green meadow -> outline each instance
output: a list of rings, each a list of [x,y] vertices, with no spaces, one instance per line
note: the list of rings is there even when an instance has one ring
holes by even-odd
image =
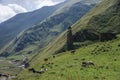
[[[43,74],[35,73],[28,71],[28,69],[27,69],[19,74],[18,79],[14,79],[17,80],[119,80],[120,78],[120,43],[120,37],[116,39],[111,41],[105,42],[98,42],[94,44],[89,45],[81,47],[80,48],[75,50],[75,53],[71,53],[71,51],[69,51],[55,55],[55,58],[52,57],[54,56],[49,56],[49,60],[47,62],[45,61],[40,64],[36,65],[32,66],[36,71],[40,71],[40,67],[44,65],[48,70],[44,73]],[[84,67],[81,66],[83,61],[91,61],[95,64],[93,65],[95,66],[91,65]],[[37,61],[40,63],[39,60]]]

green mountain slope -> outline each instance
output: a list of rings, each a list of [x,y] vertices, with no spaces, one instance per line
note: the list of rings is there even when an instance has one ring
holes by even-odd
[[[81,32],[86,29],[87,30],[88,28],[88,30],[90,29],[94,31],[105,32],[114,32],[119,33],[120,30],[119,25],[120,25],[119,21],[120,15],[119,0],[113,1],[115,0],[109,0],[111,1],[106,0],[105,1],[98,5],[94,8],[87,14],[78,21],[72,26],[73,34],[75,35],[77,32]],[[60,50],[63,49],[66,44],[66,31],[64,32],[51,43],[43,50],[43,54],[44,53],[50,54],[55,53]],[[102,23],[101,21],[103,20],[104,22],[104,18],[106,17],[107,17],[109,18],[105,19],[107,21]],[[95,17],[99,17],[97,20],[94,20]],[[102,18],[103,13],[105,17]],[[113,20],[111,24],[111,21],[113,18],[114,20]],[[102,16],[100,17],[99,16],[100,14]],[[113,21],[114,21],[114,25],[113,26]],[[100,26],[100,25],[104,25],[105,26]],[[87,36],[85,33],[84,36]],[[92,34],[94,33],[90,33],[88,34]],[[82,38],[84,37],[78,36]],[[112,26],[109,25],[112,24]],[[112,13],[112,17],[111,15]],[[96,24],[93,24],[94,23]]]
[[[20,55],[18,54],[25,54],[23,53],[28,54],[33,53],[49,43],[53,38],[57,36],[62,32],[66,30],[67,28],[73,24],[78,20],[91,9],[94,5],[88,5],[78,2],[82,0],[71,1],[73,0],[66,2],[67,3],[63,5],[62,8],[58,9],[53,15],[42,22],[31,28],[30,28],[22,33],[20,36],[16,37],[16,38],[10,46],[6,49],[5,48],[5,52],[1,55],[6,56],[14,54]],[[69,5],[69,6],[66,5],[70,4]],[[60,9],[60,13],[59,11]],[[76,2],[78,3],[75,3]]]
[[[76,49],[74,54],[69,51],[68,51],[54,55],[56,56],[54,59],[52,54],[56,53],[60,50],[63,49],[66,43],[66,31],[60,35],[57,39],[52,42],[42,50],[35,56],[33,58],[30,63],[32,65],[28,68],[33,68],[39,71],[43,65],[49,70],[42,74],[41,74],[29,72],[28,69],[27,69],[20,74],[17,78],[17,79],[30,80],[38,79],[39,80],[97,80],[119,80],[120,70],[120,65],[119,67],[120,59],[119,61],[120,53],[120,36],[118,35],[117,37],[119,38],[110,41],[102,42],[94,42],[94,44],[92,44],[80,47],[77,49]],[[94,8],[80,20],[75,24],[74,24],[72,28],[74,33],[84,31],[82,30],[87,29],[89,30],[91,28],[96,31],[103,32],[116,32],[119,34],[119,29],[120,5],[120,1],[118,0],[106,0]],[[80,65],[85,61],[91,61],[93,62],[95,66],[83,67]],[[49,58],[48,62],[44,61],[45,58]],[[84,36],[87,36],[85,33]],[[24,78],[23,76],[22,74],[24,74]],[[103,17],[104,14],[104,19]],[[80,43],[82,42],[77,42]]]
[[[48,69],[45,73],[42,74],[38,73],[33,73],[32,71],[28,71],[28,69],[25,70],[20,73],[15,80],[21,79],[24,80],[119,80],[120,70],[120,52],[120,36],[119,34],[119,38],[116,39],[111,41],[105,42],[98,42],[94,44],[86,46],[84,46],[80,48],[75,50],[75,53],[71,53],[71,51],[64,52],[56,55],[54,59],[53,56],[49,56],[49,58],[48,62],[45,62],[43,59],[47,57],[36,58],[34,62],[34,64],[33,62],[29,68],[33,68],[37,71],[40,71],[41,67],[43,66]],[[94,66],[81,67],[82,63],[82,62],[86,62],[84,61],[90,61],[94,63]]]
[[[53,6],[46,6],[40,9],[30,12],[26,13],[22,13],[17,15],[6,21],[0,24],[0,42],[1,46],[0,44],[0,50],[4,45],[5,47],[5,43],[7,45],[12,39],[16,37],[16,35],[20,33],[20,32],[25,30],[35,25],[36,24],[37,24],[45,19],[49,16],[57,9],[63,4],[65,3],[61,3],[61,4]]]
[[[13,63],[10,61],[6,60],[2,58],[0,58],[0,74],[6,74],[10,73],[8,74],[13,75],[18,74],[18,71],[19,73],[21,69]],[[0,75],[0,77],[1,77],[1,76]]]

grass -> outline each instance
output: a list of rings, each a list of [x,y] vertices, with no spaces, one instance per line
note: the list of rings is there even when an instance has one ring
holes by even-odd
[[[3,60],[5,61],[0,61],[0,75],[1,73],[4,74],[8,74],[13,75],[18,74],[18,73],[20,70],[21,69],[16,66],[12,64],[10,64],[8,60]]]
[[[21,79],[24,80],[119,80],[120,78],[120,57],[120,38],[114,40],[106,42],[100,42],[86,46],[80,48],[75,50],[76,51],[75,54],[73,54],[69,51],[63,53],[57,54],[55,58],[51,58],[53,57],[51,56],[48,57],[50,58],[48,62],[41,62],[40,63],[41,59],[37,60],[37,65],[32,65],[31,67],[35,68],[38,72],[43,64],[48,70],[48,71],[42,74],[33,73],[28,71],[27,69],[19,74],[18,78],[17,80]],[[83,67],[82,68],[81,63],[84,61],[93,61],[95,65],[96,66]],[[48,63],[52,63],[53,64],[48,64]]]
[[[52,54],[61,49],[66,43],[66,31],[65,31],[56,39],[39,52],[33,59],[30,64],[31,64],[30,68],[34,68],[38,71],[40,71],[40,68],[43,64],[49,70],[43,74],[39,74],[30,72],[26,69],[26,70],[21,72],[17,77],[18,78],[14,80],[20,80],[18,79],[25,80],[118,80],[120,79],[119,74],[120,76],[120,46],[119,48],[120,42],[120,38],[111,41],[105,42],[96,42],[87,46],[81,47],[77,49],[76,50],[75,54],[71,54],[71,52],[66,52],[58,54],[55,59],[52,58]],[[80,20],[75,24],[74,24],[72,28],[73,30],[73,34],[75,34],[77,32],[81,31],[82,28],[86,28],[89,29],[88,25],[91,25],[89,24],[88,24],[94,16],[98,16],[98,15],[106,12],[110,7],[115,5],[117,1],[113,0],[106,0],[94,8],[86,15]],[[96,66],[83,67],[82,68],[81,63],[84,61],[93,61],[95,65]],[[110,24],[113,19],[117,25],[118,22],[120,20],[115,17],[115,18],[112,18],[108,21],[110,21]],[[51,59],[47,62],[44,62],[44,58],[46,58],[46,57]],[[108,25],[106,28],[109,29]],[[113,25],[112,27],[114,28],[115,26]],[[49,63],[54,63],[52,64],[47,64]],[[112,7],[111,9],[113,9]],[[95,27],[94,25],[93,27]],[[77,44],[76,42],[75,44]]]
[[[87,26],[90,25],[91,24],[94,28],[96,26],[92,25],[92,21],[90,24],[87,24],[91,21],[91,18],[95,17],[93,16],[98,16],[98,15],[106,12],[106,10],[112,6],[114,6],[117,2],[118,0],[117,1],[113,0],[106,0],[104,1],[100,4],[98,5],[94,8],[88,13],[73,25],[72,28],[73,34],[76,34],[74,33],[82,31],[82,29],[85,29],[83,28],[87,29],[91,28]],[[66,42],[66,39],[67,31],[64,32],[60,35],[48,45],[41,51],[40,50],[40,54],[38,54],[38,55],[34,60],[33,62],[37,60],[36,59],[44,55],[48,55],[52,54],[61,49],[65,46]],[[111,28],[108,26],[107,25],[105,29],[103,29],[104,32],[106,28],[110,29],[111,29]],[[120,22],[113,22],[117,24],[118,23]],[[114,28],[115,26],[113,25],[112,27]],[[117,29],[118,30],[119,30],[118,26]],[[110,10],[113,9],[112,7]],[[116,29],[113,29],[113,31],[114,30]]]

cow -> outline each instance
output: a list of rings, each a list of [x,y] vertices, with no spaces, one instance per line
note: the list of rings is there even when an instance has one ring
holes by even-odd
[[[36,73],[36,70],[33,68],[27,69],[31,72]]]
[[[57,57],[55,56],[54,54],[53,58]]]
[[[47,62],[48,60],[48,58],[45,58],[44,61]]]
[[[73,50],[72,49],[71,54],[74,54],[75,52],[75,50]]]
[[[92,61],[88,61],[86,62],[82,62],[81,66],[84,67],[90,66],[94,66],[94,63]]]

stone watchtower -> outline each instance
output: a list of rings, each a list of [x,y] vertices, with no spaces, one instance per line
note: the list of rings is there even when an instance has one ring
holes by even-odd
[[[67,50],[72,50],[73,48],[73,38],[72,31],[71,27],[68,27],[67,36]]]

